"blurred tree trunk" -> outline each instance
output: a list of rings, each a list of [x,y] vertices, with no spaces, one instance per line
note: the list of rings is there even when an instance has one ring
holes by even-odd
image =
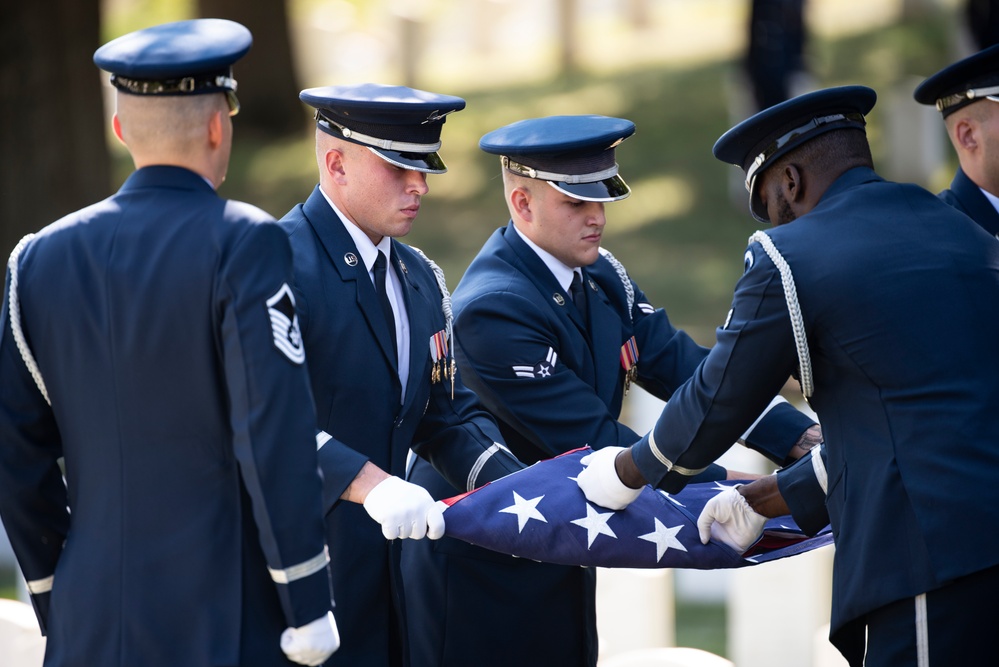
[[[238,96],[242,106],[237,122],[240,133],[248,130],[266,137],[275,138],[302,131],[305,114],[298,97],[300,89],[292,55],[286,0],[198,0],[198,13],[200,17],[223,18],[233,20],[245,25],[253,34],[253,45],[247,56],[234,65],[235,78],[238,82]]]
[[[20,237],[110,194],[110,158],[107,150],[100,75],[91,57],[100,43],[100,0],[51,0],[39,2],[3,0],[0,4],[0,221],[0,253],[4,261]]]
[[[558,29],[560,48],[560,72],[564,77],[576,73],[578,66],[577,58],[578,54],[577,42],[575,33],[578,13],[578,5],[577,0],[558,0]]]
[[[401,65],[400,69],[403,85],[415,88],[419,87],[418,75],[419,67],[420,44],[421,30],[422,25],[420,19],[409,16],[400,16],[399,20]]]

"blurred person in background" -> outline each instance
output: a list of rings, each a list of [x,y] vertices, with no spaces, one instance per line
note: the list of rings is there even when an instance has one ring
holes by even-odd
[[[804,0],[752,0],[750,16],[748,45],[744,61],[744,66],[749,82],[756,110],[762,110],[793,97],[794,78],[807,72],[804,55],[807,35],[804,18]]]
[[[999,43],[999,3],[995,0],[967,0],[964,13],[965,23],[977,49],[982,50]]]

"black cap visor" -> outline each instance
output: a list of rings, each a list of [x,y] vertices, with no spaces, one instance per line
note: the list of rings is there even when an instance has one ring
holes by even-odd
[[[557,190],[571,197],[585,201],[608,202],[621,200],[629,196],[631,191],[629,186],[618,174],[611,177],[597,181],[582,183],[569,183],[557,181],[546,181]]]
[[[437,152],[423,153],[401,152],[370,146],[366,146],[373,152],[386,161],[400,168],[433,174],[442,174],[447,172],[447,167]]]

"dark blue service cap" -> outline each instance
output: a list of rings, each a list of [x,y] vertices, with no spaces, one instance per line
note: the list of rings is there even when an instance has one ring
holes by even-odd
[[[865,118],[876,102],[876,92],[868,87],[854,85],[819,90],[796,97],[763,110],[730,129],[717,140],[712,150],[716,159],[738,166],[746,172],[745,186],[750,195],[750,210],[754,218],[761,222],[769,222],[768,215],[759,198],[755,187],[758,176],[779,158],[799,146],[828,131],[851,128],[864,130],[866,123]]]
[[[999,57],[999,44],[988,48],[950,65],[924,80],[914,91],[914,99],[921,104],[934,105],[946,117],[953,112],[978,100],[985,99],[999,102]]]
[[[352,85],[334,86],[305,89],[300,94],[300,99],[317,110],[315,116],[319,128],[330,135],[368,147],[385,160],[397,166],[426,173],[444,173],[448,169],[437,152],[441,146],[440,135],[448,114],[462,110],[466,103],[462,98],[419,90],[407,87],[368,83]]]
[[[625,199],[630,193],[630,188],[618,174],[618,165],[615,160],[615,147],[636,132],[634,123],[624,119],[595,115],[578,115],[574,116],[554,116],[522,120],[487,133],[479,141],[480,148],[487,153],[500,155],[505,169],[521,176],[547,181],[558,190],[569,196],[582,200],[607,202]]]
[[[232,76],[231,65],[245,55],[252,45],[252,35],[248,29],[236,22],[222,19],[196,19],[158,25],[123,35],[97,49],[93,57],[96,66],[111,73],[111,83],[119,90],[136,95],[181,95],[215,93],[226,93],[232,116],[238,111],[239,105],[235,95],[237,84]]]

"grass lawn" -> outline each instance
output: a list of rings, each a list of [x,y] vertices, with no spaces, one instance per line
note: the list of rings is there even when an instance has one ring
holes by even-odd
[[[727,657],[726,626],[727,616],[725,603],[700,603],[685,601],[677,599],[675,611],[675,630],[676,646],[702,649],[716,655]]]

